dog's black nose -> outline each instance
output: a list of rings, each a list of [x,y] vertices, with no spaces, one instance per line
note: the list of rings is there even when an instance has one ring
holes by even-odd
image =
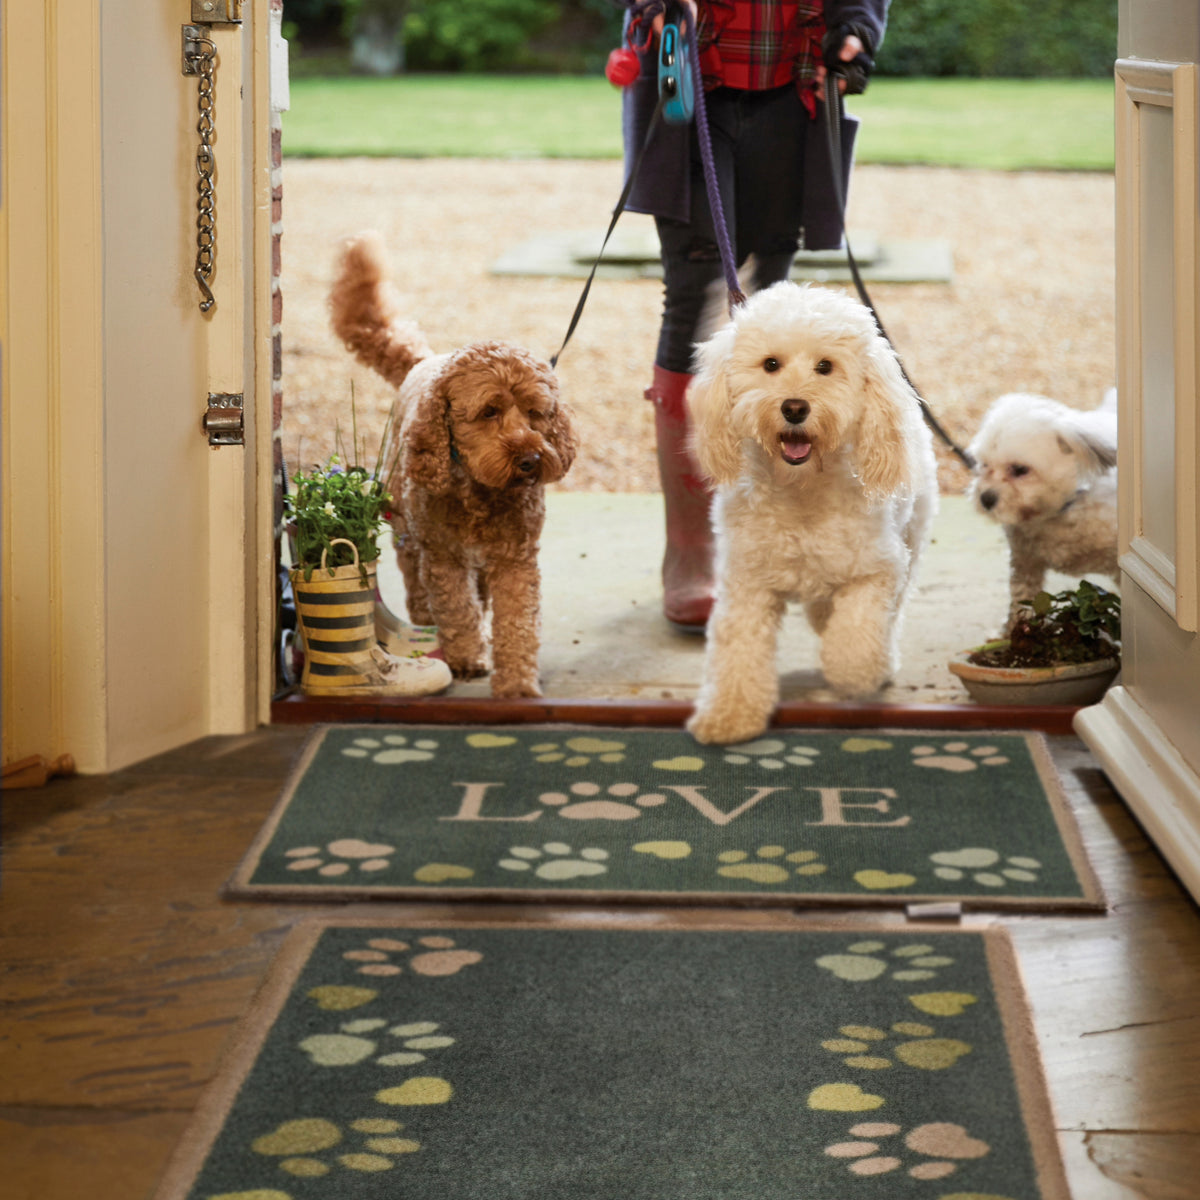
[[[998,500],[998,496],[996,492],[990,489],[983,492],[979,495],[979,500],[980,504],[986,511],[990,511],[996,504]]]
[[[802,424],[807,418],[810,412],[810,406],[807,401],[800,399],[788,399],[781,404],[781,412],[787,422],[794,425]]]
[[[517,470],[523,474],[529,474],[536,470],[540,463],[540,454],[536,453],[528,453],[519,458],[516,463]]]

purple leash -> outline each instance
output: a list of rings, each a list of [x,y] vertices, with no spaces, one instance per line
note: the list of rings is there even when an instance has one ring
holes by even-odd
[[[698,51],[695,24],[687,19],[685,14],[686,34],[690,48],[694,90],[694,114],[708,200],[721,258],[731,309],[745,303],[747,297],[741,289],[722,204],[713,159],[710,134],[707,117],[703,80]]]

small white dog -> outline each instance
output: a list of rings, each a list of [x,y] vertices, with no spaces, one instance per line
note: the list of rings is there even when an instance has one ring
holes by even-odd
[[[976,462],[971,494],[978,509],[1003,525],[1010,551],[1010,614],[1019,601],[1028,601],[1042,589],[1048,568],[1076,575],[1092,572],[1118,578],[1116,481],[1117,423],[1115,390],[1110,389],[1099,409],[1079,411],[1042,396],[1017,393],[1003,395],[993,403],[968,450]]]
[[[936,467],[930,433],[893,352],[865,307],[836,290],[782,282],[753,295],[697,352],[698,371],[689,393],[696,457],[717,488],[713,517],[717,546],[717,596],[708,627],[703,683],[688,728],[700,743],[732,743],[752,739],[765,731],[779,695],[775,661],[778,628],[788,600],[800,601],[821,641],[821,665],[828,684],[842,696],[864,696],[877,691],[896,673],[900,614],[937,505]]]

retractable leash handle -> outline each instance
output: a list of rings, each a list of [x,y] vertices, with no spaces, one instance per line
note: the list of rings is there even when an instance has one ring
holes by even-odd
[[[678,22],[664,23],[660,37],[658,64],[658,82],[660,95],[664,96],[663,119],[669,123],[686,124],[692,121],[695,110],[695,93],[691,63],[691,47]]]

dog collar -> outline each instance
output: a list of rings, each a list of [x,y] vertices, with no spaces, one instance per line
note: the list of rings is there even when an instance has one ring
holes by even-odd
[[[1077,490],[1063,505],[1058,511],[1056,515],[1061,516],[1081,498],[1086,495],[1089,490],[1088,486],[1080,486]]]

